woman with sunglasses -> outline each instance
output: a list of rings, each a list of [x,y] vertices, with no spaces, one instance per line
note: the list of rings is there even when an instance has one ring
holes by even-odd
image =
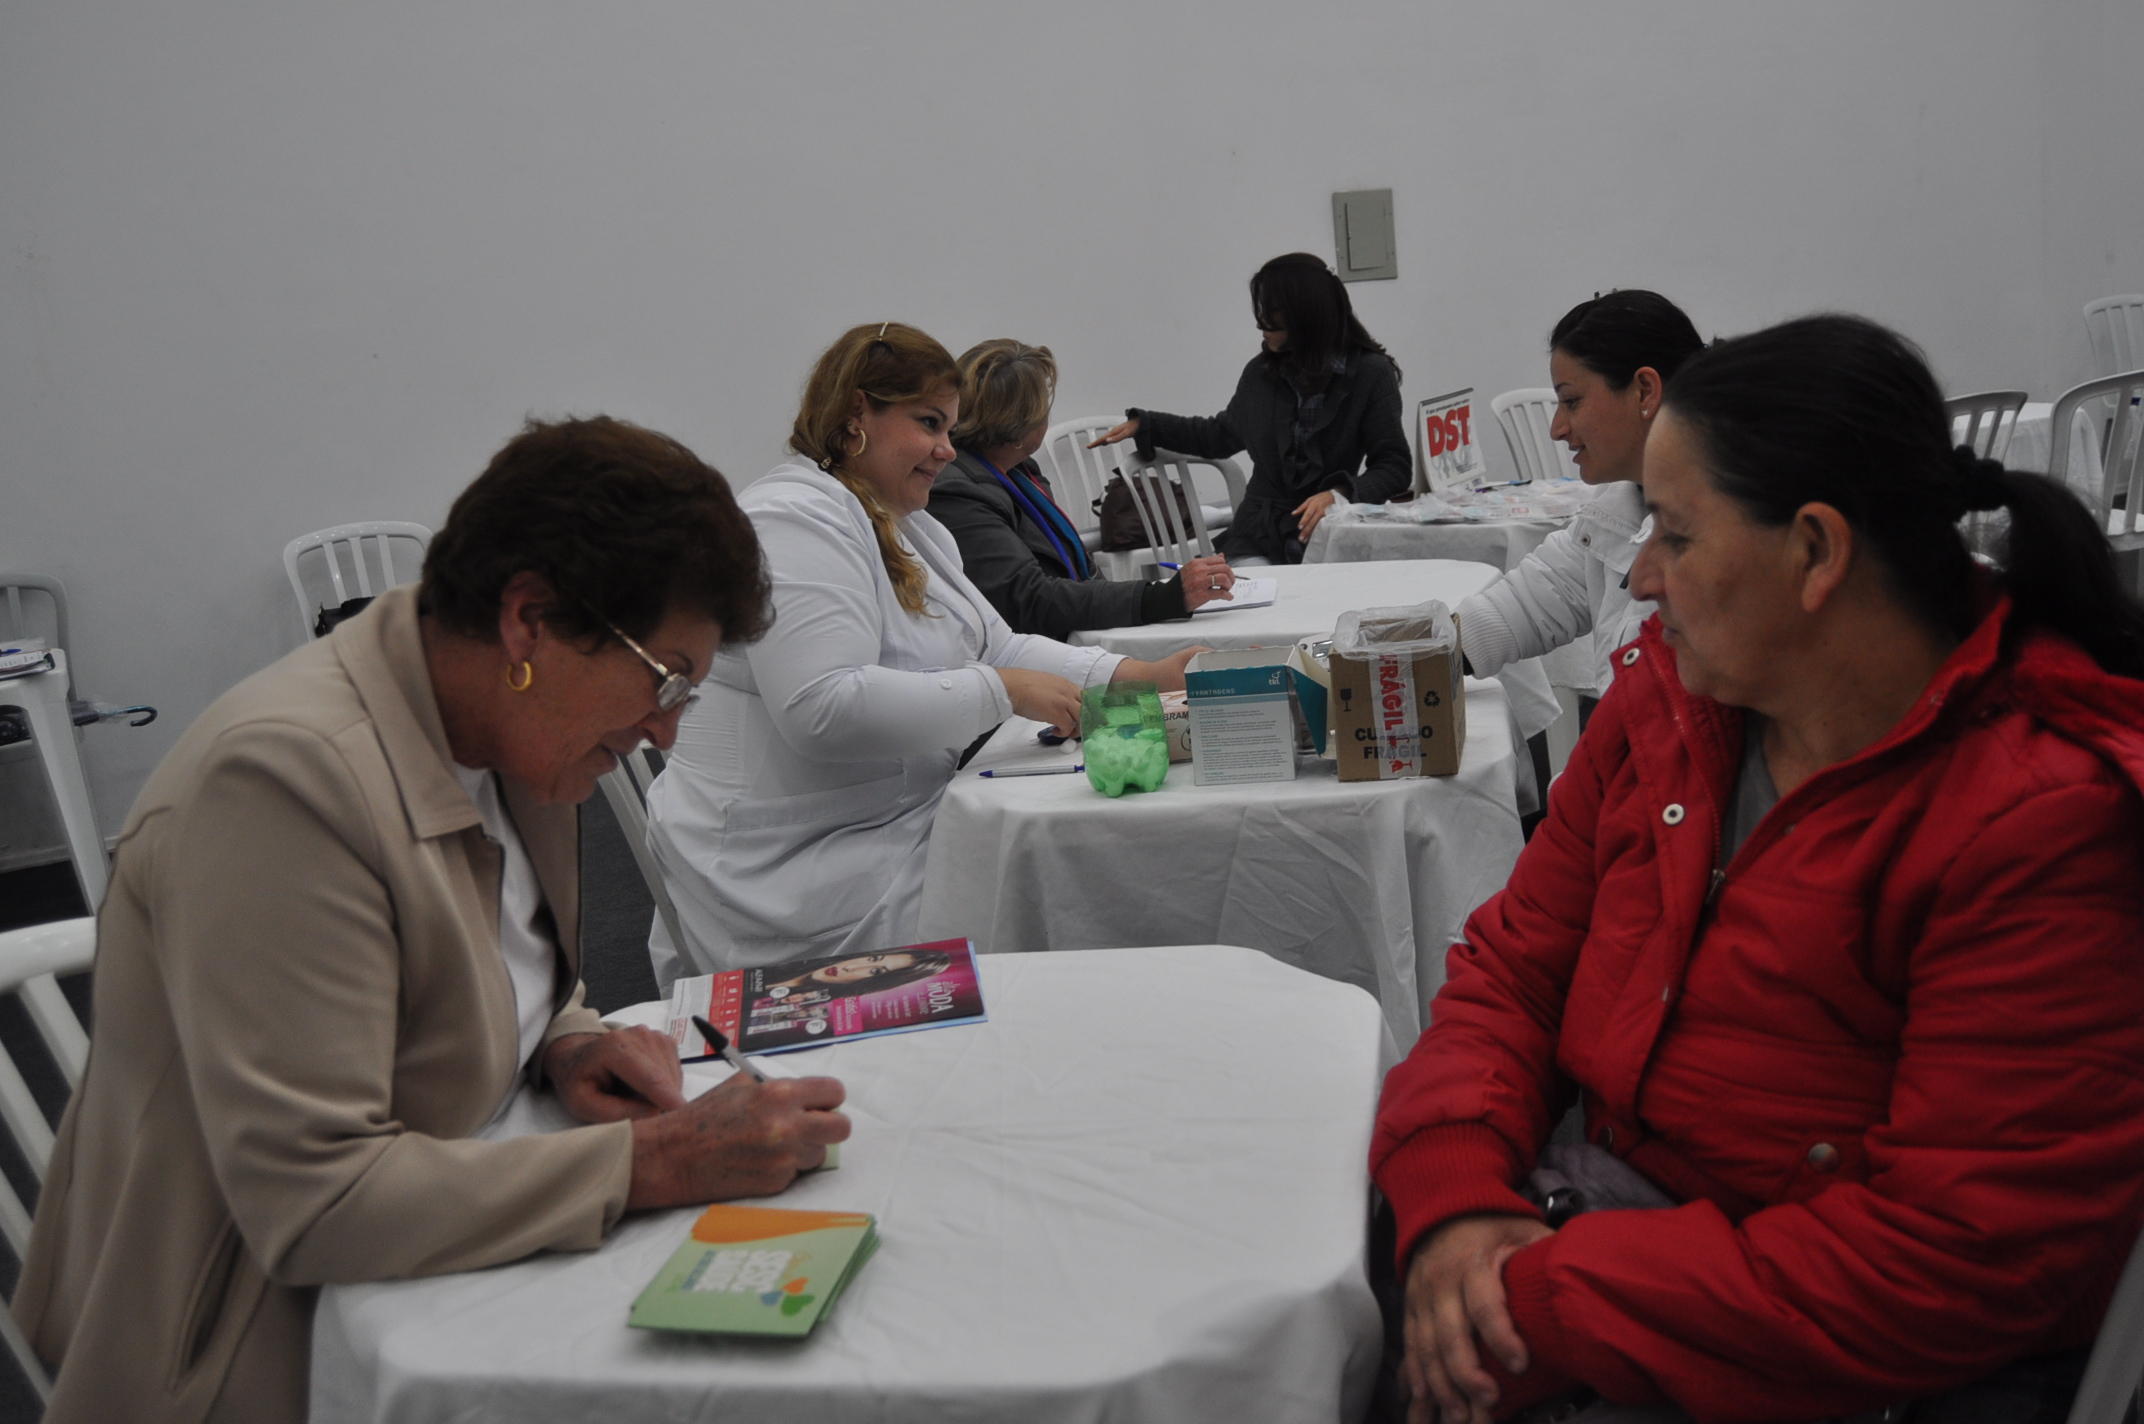
[[[1294,252],[1269,261],[1252,277],[1249,291],[1263,346],[1246,366],[1228,406],[1214,417],[1188,417],[1138,408],[1091,444],[1098,446],[1133,438],[1141,458],[1161,449],[1218,459],[1248,450],[1253,466],[1247,492],[1215,546],[1237,567],[1300,562],[1308,540],[1341,496],[1365,503],[1382,503],[1411,488],[1413,468],[1401,407],[1399,368],[1355,316],[1344,284],[1314,255]]]

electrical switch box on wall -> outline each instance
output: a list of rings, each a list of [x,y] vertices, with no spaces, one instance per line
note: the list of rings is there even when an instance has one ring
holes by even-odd
[[[1390,188],[1335,193],[1332,198],[1337,274],[1345,281],[1397,278],[1396,248],[1393,229],[1392,194]]]

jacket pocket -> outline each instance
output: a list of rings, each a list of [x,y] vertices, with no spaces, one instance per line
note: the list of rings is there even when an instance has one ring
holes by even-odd
[[[231,1299],[232,1286],[243,1252],[243,1244],[234,1222],[226,1220],[216,1234],[190,1290],[177,1339],[179,1348],[172,1375],[173,1386],[200,1363],[208,1352]]]

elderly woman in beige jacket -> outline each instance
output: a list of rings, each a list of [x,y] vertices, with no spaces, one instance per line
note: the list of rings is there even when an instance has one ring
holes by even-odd
[[[205,711],[151,778],[127,821],[99,926],[91,1060],[61,1130],[14,1310],[57,1378],[48,1421],[302,1420],[315,1286],[480,1267],[545,1249],[591,1249],[625,1210],[778,1191],[849,1131],[833,1079],[732,1082],[687,1105],[673,1045],[650,1030],[606,1031],[578,984],[575,804],[638,742],[671,743],[679,712],[722,641],[750,641],[766,624],[766,585],[757,543],[720,477],[673,440],[603,418],[528,427],[457,502],[428,555],[423,580],[238,686]],[[525,1081],[547,1084],[588,1127],[501,1142],[475,1136]]]

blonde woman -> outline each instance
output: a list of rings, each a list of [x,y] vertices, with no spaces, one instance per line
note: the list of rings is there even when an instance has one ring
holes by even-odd
[[[959,415],[959,373],[950,355],[925,333],[897,323],[874,323],[847,331],[814,366],[791,435],[792,459],[752,484],[739,498],[765,550],[776,612],[770,633],[752,648],[717,656],[697,706],[685,713],[673,757],[649,793],[650,842],[665,872],[686,942],[672,948],[658,925],[650,950],[661,984],[688,966],[695,972],[889,948],[914,940],[931,819],[963,747],[1014,713],[1072,730],[1082,686],[1130,677],[1180,689],[1189,652],[1155,664],[1012,632],[966,575],[952,537],[923,510],[941,470],[955,457],[950,437]]]
[[[969,577],[1015,630],[1063,639],[1075,630],[1119,627],[1182,618],[1228,591],[1234,580],[1225,557],[1211,554],[1194,559],[1170,579],[1116,582],[1098,576],[1069,514],[1057,506],[1049,484],[1032,458],[1045,439],[1058,371],[1050,349],[997,338],[977,344],[960,357],[961,414],[952,436],[957,455],[934,484],[928,511],[953,534]]]

